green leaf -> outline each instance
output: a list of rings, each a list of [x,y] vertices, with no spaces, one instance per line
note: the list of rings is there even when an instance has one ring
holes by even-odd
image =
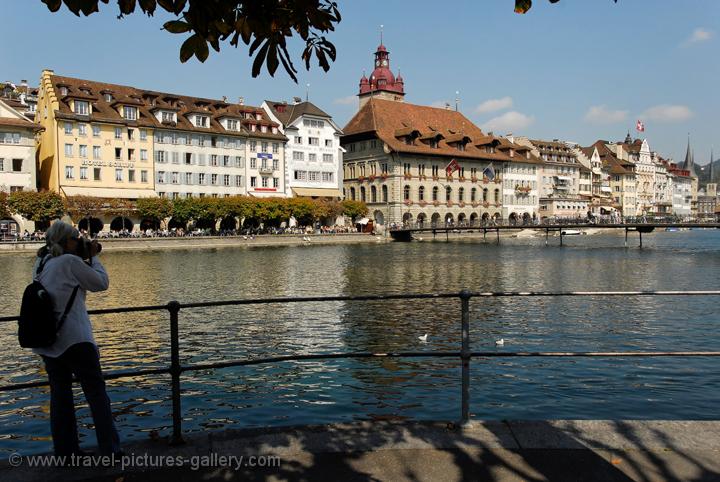
[[[197,37],[197,34],[195,34],[186,39],[183,43],[180,50],[180,61],[183,63],[187,62],[195,53],[196,49],[195,42],[195,37]]]
[[[269,39],[259,50],[253,63],[251,75],[256,78],[259,75],[270,45]]]

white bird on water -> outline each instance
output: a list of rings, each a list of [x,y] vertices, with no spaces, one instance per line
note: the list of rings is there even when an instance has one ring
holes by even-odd
[[[422,342],[424,343],[427,342],[428,336],[428,334],[427,333],[422,336],[419,336],[418,339]]]
[[[495,340],[495,345],[498,346],[504,346],[505,342],[504,338],[502,338],[496,341]]]

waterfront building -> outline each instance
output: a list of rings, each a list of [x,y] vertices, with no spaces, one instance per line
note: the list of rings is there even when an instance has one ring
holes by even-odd
[[[502,218],[503,176],[505,163],[512,162],[509,153],[512,143],[484,133],[460,112],[376,98],[368,100],[344,128],[341,140],[344,150],[344,194],[346,199],[359,200],[368,203],[371,217],[377,224],[398,223],[426,225],[467,224]],[[457,163],[457,171],[447,175],[446,168]],[[520,152],[530,153],[517,146]]]
[[[635,216],[637,211],[636,188],[636,181],[635,164],[622,158],[624,150],[621,145],[609,143],[603,140],[598,140],[591,147],[597,149],[598,154],[602,162],[603,170],[609,173],[609,183],[614,207],[618,208],[622,216]]]
[[[341,129],[336,125],[331,116],[310,102],[303,102],[298,98],[292,103],[265,100],[262,107],[272,121],[278,123],[280,132],[286,135],[288,140],[285,148],[286,184],[289,189],[288,195],[303,197],[338,199],[342,198],[343,171],[342,167],[343,151],[340,145]]]
[[[622,158],[631,162],[635,165],[636,183],[636,216],[650,214],[655,212],[655,165],[652,160],[652,155],[647,140],[636,139],[632,141],[628,133],[628,135],[624,142],[617,144],[623,149]]]
[[[542,159],[538,176],[540,183],[540,189],[539,210],[541,219],[549,217],[573,218],[586,217],[590,200],[591,188],[590,168],[583,165],[578,161],[576,151],[573,146],[559,140],[547,141],[530,139],[529,141],[538,157]],[[584,196],[580,196],[581,183]]]
[[[604,164],[596,146],[578,148],[584,154],[577,158],[582,162],[586,159],[589,164],[591,177],[591,201],[588,209],[595,215],[608,215],[621,209],[620,204],[615,202],[612,197],[612,189],[610,185],[610,179],[611,175],[609,166]]]
[[[524,144],[514,142],[515,138],[511,133],[504,138],[500,138],[501,142],[497,148],[506,154],[510,160],[503,165],[503,179],[502,218],[507,220],[512,224],[518,223],[529,224],[538,218],[540,193],[538,179],[538,174],[542,161],[532,153],[532,148]]]
[[[714,218],[719,206],[718,199],[717,183],[708,183],[704,188],[698,191],[698,212],[697,214],[699,218],[710,219]]]
[[[38,142],[39,172],[39,184],[41,188],[57,192],[64,196],[83,195],[105,198],[135,199],[155,196],[153,164],[153,139],[154,125],[148,112],[143,110],[143,99],[134,90],[120,86],[55,75],[52,70],[44,70],[41,78],[38,102],[37,123],[43,127]]]
[[[0,191],[11,192],[19,191],[36,190],[35,141],[35,133],[39,130],[38,126],[26,118],[23,114],[12,107],[4,99],[0,99]]]
[[[682,169],[682,167],[665,160],[665,167],[672,180],[672,211],[675,216],[686,217],[692,215],[692,189],[693,181],[690,175],[690,171]]]

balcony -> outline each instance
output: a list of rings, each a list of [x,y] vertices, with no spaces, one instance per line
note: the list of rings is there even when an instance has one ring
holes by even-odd
[[[261,166],[258,170],[260,174],[272,174],[275,170],[273,167],[263,166]]]

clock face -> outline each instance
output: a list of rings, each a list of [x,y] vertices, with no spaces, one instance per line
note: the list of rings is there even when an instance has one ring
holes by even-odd
[[[376,61],[375,64],[376,67],[379,67],[380,65],[380,61]]]
[[[388,63],[387,60],[383,60],[382,63],[383,66],[387,66]]]

